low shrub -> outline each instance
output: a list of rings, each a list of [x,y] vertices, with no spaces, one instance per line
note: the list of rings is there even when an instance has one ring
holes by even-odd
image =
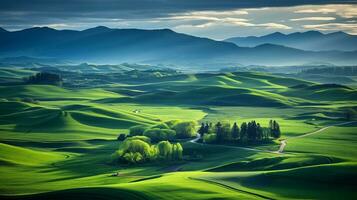
[[[176,137],[182,139],[195,137],[196,135],[196,122],[190,121],[186,121],[188,122],[180,122],[175,125],[174,126],[173,128],[176,132]]]
[[[146,136],[150,138],[152,142],[157,142],[166,140],[171,141],[175,138],[176,133],[175,131],[170,129],[166,129],[152,128],[153,129],[148,129],[144,132],[144,136]]]
[[[203,141],[204,143],[208,143],[213,144],[211,143],[216,143],[217,138],[216,135],[216,134],[205,134],[203,137]]]
[[[161,124],[157,124],[149,128],[154,129],[170,129],[170,127],[165,123],[159,123]]]
[[[135,125],[137,126],[132,126],[129,130],[129,136],[139,136],[143,135],[144,131],[149,128],[147,127],[149,126],[143,125]]]
[[[126,138],[127,137],[126,134],[119,134],[119,136],[117,138],[118,141],[124,141]]]
[[[151,144],[151,139],[149,137],[145,136],[132,136],[134,137],[129,137],[125,140],[140,140],[145,142],[149,144]]]

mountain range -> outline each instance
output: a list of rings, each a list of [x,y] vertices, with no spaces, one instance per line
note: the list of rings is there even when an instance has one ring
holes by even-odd
[[[232,42],[242,47],[253,47],[264,44],[269,44],[282,45],[288,47],[295,48],[303,50],[312,51],[329,51],[333,50],[348,51],[353,51],[357,50],[357,36],[348,34],[342,31],[325,34],[318,31],[308,31],[306,32],[297,32],[289,34],[285,34],[277,32],[259,37],[254,36],[244,37],[235,37],[224,40],[228,42]]]
[[[73,62],[86,62],[112,64],[127,62],[134,63],[159,64],[168,64],[200,69],[207,67],[213,68],[231,65],[236,65],[240,64],[247,65],[298,65],[315,62],[325,62],[340,65],[353,65],[357,63],[357,51],[310,51],[293,48],[275,44],[263,44],[252,47],[242,47],[231,42],[227,41],[218,41],[206,38],[202,38],[175,32],[169,29],[146,30],[138,29],[114,29],[101,26],[81,31],[71,30],[58,30],[46,27],[38,27],[15,31],[7,31],[4,29],[0,29],[0,57],[12,57],[25,56],[41,58],[51,58],[67,60]]]

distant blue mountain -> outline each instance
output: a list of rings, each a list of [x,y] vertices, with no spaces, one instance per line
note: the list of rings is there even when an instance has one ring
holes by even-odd
[[[264,44],[252,48],[240,47],[230,42],[218,41],[206,38],[201,38],[175,32],[169,29],[150,30],[132,29],[112,29],[102,26],[81,31],[67,30],[57,30],[46,27],[39,28],[39,27],[15,31],[0,31],[0,57],[13,57],[24,56],[42,58],[53,58],[76,62],[88,62],[97,63],[114,64],[126,62],[133,63],[162,64],[170,64],[188,67],[194,69],[221,67],[230,64],[257,65],[299,65],[307,63],[322,62],[345,65],[352,65],[357,63],[357,52],[345,52],[335,51],[317,52],[307,51],[271,44]],[[268,36],[274,38],[281,37],[282,34],[278,33]]]
[[[0,27],[0,33],[3,32],[8,32],[8,31]]]
[[[235,37],[227,39],[224,41],[232,42],[242,47],[253,47],[267,43],[272,44],[280,45],[304,50],[313,51],[328,51],[332,50],[349,51],[353,51],[357,50],[357,36],[352,35],[342,32],[337,32],[326,34],[316,31],[309,31],[305,32],[297,32],[289,34],[285,34],[278,32],[259,37],[250,36],[248,37]]]
[[[52,65],[56,65],[60,64],[62,65],[71,64],[70,62],[66,62],[66,61],[54,58],[37,58],[25,56],[18,56],[16,57],[8,57],[0,58],[0,63],[4,64],[13,65],[18,65],[22,66],[29,67],[36,64]]]

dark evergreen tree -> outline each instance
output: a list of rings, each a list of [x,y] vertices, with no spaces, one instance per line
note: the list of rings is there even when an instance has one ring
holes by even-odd
[[[216,126],[215,124],[216,132],[217,143],[222,143],[224,139],[224,137],[222,129],[222,124],[219,122],[217,122]]]
[[[201,137],[203,137],[205,133],[205,127],[204,123],[201,123],[201,126],[199,130],[198,129],[198,133],[199,133]]]
[[[232,138],[236,140],[240,138],[239,135],[239,128],[236,122],[233,124],[233,125],[231,133],[232,137]]]
[[[257,135],[257,125],[255,121],[252,121],[248,123],[247,131],[247,135],[248,141],[253,143],[254,142],[256,141]]]
[[[280,129],[280,124],[279,126],[278,122],[276,122],[275,127],[275,138],[280,138],[281,134]]]
[[[272,122],[272,127],[270,128],[271,136],[274,138],[279,138],[281,136],[280,127],[278,123],[278,121],[277,123],[274,119]]]
[[[118,141],[124,141],[126,138],[127,137],[126,134],[119,134],[119,136],[117,138]]]
[[[269,132],[270,136],[274,137],[273,136],[273,120],[270,120],[269,123]]]
[[[263,129],[260,125],[258,122],[256,127],[257,139],[256,137],[257,141],[261,142],[263,139],[264,138],[263,133]]]
[[[244,122],[241,124],[240,133],[240,141],[244,143],[247,139],[247,131],[248,127],[246,122]]]
[[[263,136],[263,140],[268,141],[270,136],[270,128],[262,127]]]
[[[231,141],[232,139],[231,130],[231,126],[229,122],[224,122],[220,123],[222,124],[222,130],[223,140],[226,141]]]
[[[210,132],[210,128],[211,128],[209,124],[207,123],[206,122],[204,129],[204,133],[207,134]]]

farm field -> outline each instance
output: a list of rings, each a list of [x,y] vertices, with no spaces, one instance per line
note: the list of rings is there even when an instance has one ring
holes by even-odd
[[[305,199],[357,199],[356,187],[357,169],[357,123],[354,118],[346,120],[346,110],[355,111],[357,106],[357,91],[354,87],[332,84],[324,84],[267,73],[246,72],[234,73],[193,73],[154,77],[148,79],[116,80],[109,83],[95,84],[95,80],[81,75],[82,87],[60,86],[40,84],[1,84],[0,89],[0,193],[2,199],[75,199],[93,197],[104,199]],[[111,155],[124,142],[117,140],[119,134],[128,135],[131,127],[139,125],[154,126],[171,120],[192,121],[197,122],[197,131],[200,123],[224,121],[232,124],[255,120],[266,128],[271,119],[278,121],[281,129],[281,136],[269,143],[258,145],[212,144],[196,142],[195,137],[177,140],[183,146],[183,159],[174,161],[157,161],[137,164],[111,163]],[[22,78],[34,74],[32,70],[18,70],[0,69],[0,75],[4,82],[9,81],[21,82]],[[287,143],[282,152],[278,152],[282,139]],[[66,80],[70,80],[75,76],[69,74]]]

